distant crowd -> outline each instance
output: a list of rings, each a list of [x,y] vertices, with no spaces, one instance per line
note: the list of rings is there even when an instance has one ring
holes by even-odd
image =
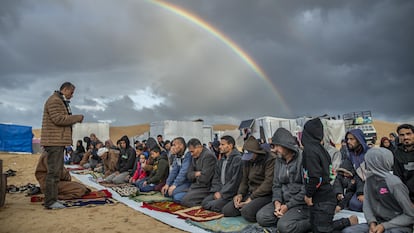
[[[182,136],[170,140],[164,140],[162,135],[142,141],[134,141],[132,145],[127,135],[122,137],[115,144],[110,140],[103,142],[98,139],[94,133],[78,141],[74,147],[66,147],[64,159],[65,164],[78,164],[83,167],[104,174],[100,182],[117,184],[128,183],[135,185],[141,192],[158,191],[184,206],[190,207],[202,205],[204,209],[222,213],[226,216],[243,216],[248,222],[256,222],[265,227],[276,227],[279,232],[403,232],[412,233],[414,220],[414,125],[403,124],[386,137],[382,137],[378,147],[367,144],[362,131],[358,129],[352,129],[345,134],[339,150],[325,133],[319,117],[306,122],[300,139],[295,138],[287,129],[279,128],[266,143],[248,134],[244,139],[244,144],[241,152],[236,146],[235,139],[230,136],[225,136],[204,146],[199,139],[193,138],[186,142]],[[358,223],[357,216],[333,220],[334,215],[342,210],[363,212],[367,223]]]

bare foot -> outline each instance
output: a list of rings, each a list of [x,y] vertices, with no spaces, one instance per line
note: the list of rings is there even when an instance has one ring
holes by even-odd
[[[350,223],[351,225],[355,225],[358,224],[358,217],[356,215],[352,215],[349,217]]]

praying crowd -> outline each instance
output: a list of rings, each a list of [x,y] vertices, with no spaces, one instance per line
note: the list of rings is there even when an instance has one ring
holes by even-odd
[[[414,125],[403,124],[387,137],[381,138],[380,147],[367,145],[362,130],[354,129],[346,132],[340,151],[329,139],[319,117],[306,122],[300,140],[284,128],[279,128],[267,143],[250,135],[244,138],[244,144],[241,151],[236,147],[235,139],[231,136],[224,136],[206,146],[198,139],[194,138],[187,141],[181,136],[165,142],[162,135],[142,141],[136,141],[132,144],[127,136],[121,137],[115,144],[110,140],[103,142],[98,139],[94,133],[77,142],[74,147],[65,147],[64,164],[78,164],[84,168],[103,173],[103,178],[99,182],[116,184],[129,183],[137,187],[140,192],[158,191],[175,202],[187,207],[201,206],[205,209],[221,213],[226,217],[241,216],[249,222],[256,222],[264,227],[275,227],[280,232],[413,232],[414,212]],[[66,173],[63,173],[59,187],[59,200],[83,195],[91,190],[75,182],[65,179]],[[36,170],[36,177],[44,190],[47,167],[45,157],[48,153],[43,153]],[[367,223],[358,223],[358,218],[354,216],[333,220],[335,214],[342,210],[363,212]]]

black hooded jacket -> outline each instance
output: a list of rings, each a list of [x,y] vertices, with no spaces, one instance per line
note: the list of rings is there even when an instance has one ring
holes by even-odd
[[[319,118],[315,118],[305,123],[301,141],[304,147],[303,156],[303,161],[306,195],[308,197],[312,197],[314,203],[330,201],[331,200],[336,200],[334,192],[330,182],[330,178],[332,170],[331,157],[321,143],[323,139],[323,125]]]
[[[130,146],[130,142],[128,137],[126,136],[124,136],[119,140],[127,142],[126,143],[126,148],[121,148],[120,151],[118,162],[118,171],[121,173],[125,172],[129,172],[133,169],[135,160],[136,154],[135,150]]]

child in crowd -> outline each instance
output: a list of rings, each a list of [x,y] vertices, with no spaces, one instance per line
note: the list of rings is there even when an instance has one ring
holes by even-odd
[[[64,164],[66,165],[71,164],[72,160],[71,156],[73,152],[73,150],[71,146],[67,146],[65,149],[64,160]]]
[[[349,205],[349,202],[356,191],[356,181],[352,172],[353,171],[352,166],[352,165],[349,160],[345,160],[342,164],[340,168],[337,169],[337,175],[334,184],[334,190],[338,201],[336,209],[336,213],[343,209],[347,209]]]
[[[160,191],[161,189],[164,185],[169,173],[169,165],[168,158],[166,153],[161,153],[161,149],[157,146],[153,148],[152,148],[150,152],[151,157],[154,159],[153,168],[149,176],[150,177],[148,177],[137,182],[136,185],[140,190],[142,192],[147,192],[157,190],[155,191]]]
[[[134,169],[133,169],[131,178],[129,179],[129,183],[135,184],[145,178],[147,175],[144,169],[143,169],[147,161],[145,156],[142,152],[143,150],[143,146],[141,145],[136,148],[136,152],[137,158],[134,165]]]

